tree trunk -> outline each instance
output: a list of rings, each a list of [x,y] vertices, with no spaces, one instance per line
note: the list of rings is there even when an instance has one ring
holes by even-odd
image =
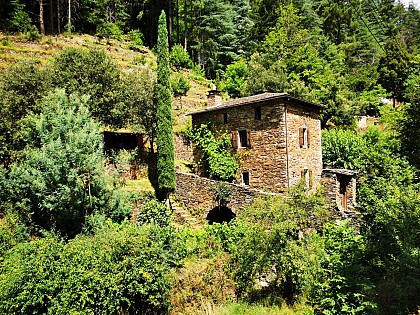
[[[43,4],[44,6],[43,0],[39,0],[40,9],[39,10],[40,13],[39,14],[40,30],[43,35],[45,35],[44,17],[44,11]]]
[[[68,0],[68,17],[67,32],[70,33],[71,33],[71,0]]]
[[[188,26],[187,17],[187,0],[184,0],[184,18],[184,48],[187,52],[187,30]]]
[[[51,0],[49,1],[50,11],[50,26],[49,31],[50,33],[54,33],[54,13],[53,0]]]
[[[177,22],[176,27],[176,33],[177,31],[176,38],[177,44],[179,44],[179,0],[176,0],[176,24]]]
[[[169,50],[172,46],[172,31],[173,25],[172,8],[172,0],[167,0],[168,12],[168,34]]]
[[[61,32],[61,20],[60,5],[60,1],[62,0],[57,0],[57,30],[59,35]]]

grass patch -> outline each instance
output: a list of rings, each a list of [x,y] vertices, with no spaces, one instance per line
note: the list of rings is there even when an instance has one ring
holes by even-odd
[[[304,306],[300,306],[295,308],[290,307],[285,304],[280,307],[276,306],[272,306],[252,305],[245,303],[235,303],[222,306],[214,306],[209,313],[205,308],[203,313],[197,313],[200,314],[229,315],[262,315],[260,314],[269,315],[295,315],[314,314],[310,308]]]
[[[134,192],[140,192],[138,193],[145,192],[154,192],[153,186],[151,184],[148,178],[140,178],[142,179],[130,180],[126,180],[124,188],[125,191]]]

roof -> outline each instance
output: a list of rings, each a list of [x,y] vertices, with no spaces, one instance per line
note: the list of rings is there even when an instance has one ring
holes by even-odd
[[[324,105],[318,104],[308,101],[292,96],[287,93],[264,93],[255,95],[236,99],[225,102],[214,106],[208,107],[205,109],[190,113],[187,115],[192,115],[214,111],[228,108],[237,107],[245,105],[262,103],[267,101],[285,99],[289,100],[293,100],[304,104],[308,106],[314,107],[322,109],[327,107]]]
[[[341,169],[323,169],[323,172],[328,173],[340,174],[342,175],[353,176],[359,173],[357,170]]]

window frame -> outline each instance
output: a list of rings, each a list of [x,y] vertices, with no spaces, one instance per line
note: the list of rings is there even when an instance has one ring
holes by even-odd
[[[254,119],[257,120],[262,120],[262,111],[261,106],[258,106],[254,108]]]
[[[228,116],[227,112],[225,112],[222,114],[223,118],[223,124],[228,124]]]
[[[250,186],[250,172],[248,171],[242,171],[241,174],[241,184],[246,186]],[[243,175],[247,174],[246,175],[246,176]]]
[[[300,127],[298,132],[299,146],[301,148],[309,148],[309,134],[307,126],[304,126]]]
[[[241,129],[237,131],[238,138],[237,136],[238,141],[237,146],[239,148],[250,148],[251,146],[250,134],[250,130],[246,129]]]

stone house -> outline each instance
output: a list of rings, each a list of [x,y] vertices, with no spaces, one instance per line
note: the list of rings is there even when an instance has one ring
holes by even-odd
[[[308,188],[318,185],[321,179],[322,169],[321,127],[319,116],[321,111],[325,106],[294,97],[286,93],[266,93],[237,99],[221,103],[219,91],[211,90],[209,94],[209,106],[205,109],[192,113],[192,126],[198,126],[208,121],[213,121],[217,123],[231,135],[234,149],[239,156],[240,166],[236,182],[254,189],[278,193],[296,184],[303,178]],[[195,152],[196,162],[199,157],[199,152]]]

